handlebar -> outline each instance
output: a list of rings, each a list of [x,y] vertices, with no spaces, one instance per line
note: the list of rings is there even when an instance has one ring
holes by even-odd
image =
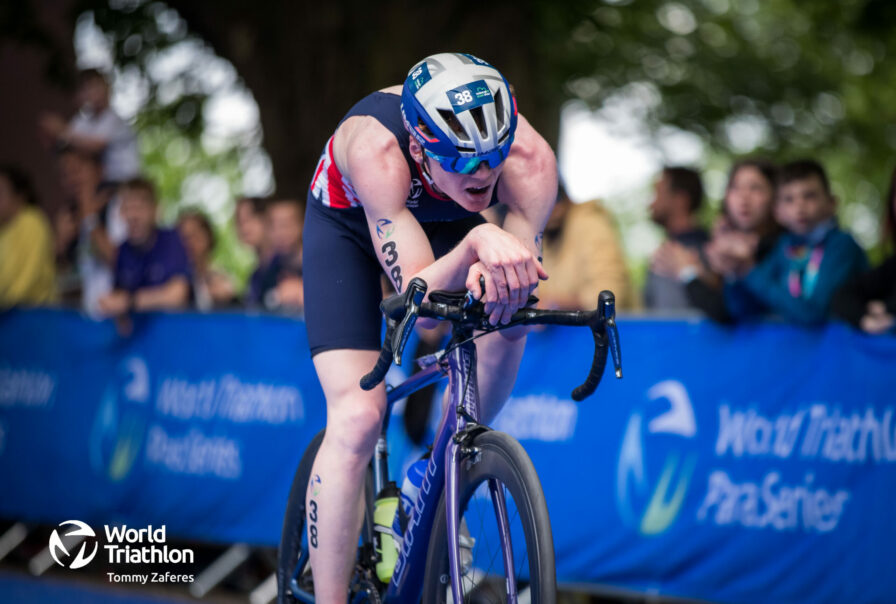
[[[360,380],[361,389],[371,390],[383,380],[392,362],[400,365],[403,351],[415,323],[418,317],[449,321],[456,325],[486,332],[498,331],[515,325],[535,325],[552,324],[590,327],[595,343],[595,350],[590,371],[585,381],[572,392],[572,399],[579,402],[592,394],[599,385],[606,365],[608,354],[612,357],[617,379],[622,377],[620,344],[615,318],[615,295],[607,289],[600,293],[596,309],[592,311],[562,311],[524,308],[513,314],[508,324],[491,325],[484,311],[484,303],[475,300],[470,293],[442,301],[421,302],[427,293],[427,285],[422,279],[413,278],[404,293],[394,295],[384,300],[380,306],[386,318],[387,329],[380,355],[373,370]]]

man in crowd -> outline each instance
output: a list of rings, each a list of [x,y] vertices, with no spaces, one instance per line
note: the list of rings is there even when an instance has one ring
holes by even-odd
[[[136,136],[133,131],[115,112],[110,106],[110,88],[104,76],[94,68],[80,72],[77,96],[79,111],[68,123],[58,114],[49,113],[44,115],[40,122],[41,131],[56,145],[61,148],[69,147],[101,157],[103,172],[103,181],[109,183],[120,183],[137,176],[139,172],[139,159]]]
[[[154,186],[146,179],[136,178],[125,183],[121,188],[122,204],[122,213],[127,226],[127,239],[120,247],[117,257],[114,280],[114,291],[99,300],[100,308],[106,315],[119,316],[131,311],[144,311],[164,309],[182,309],[187,307],[190,300],[190,274],[188,258],[184,247],[176,231],[159,228],[156,223],[157,201]]]
[[[248,301],[251,306],[299,312],[303,309],[304,301],[302,274],[301,241],[303,221],[302,207],[298,201],[293,199],[272,199],[266,203],[264,219],[265,233],[264,237],[268,250],[267,261],[262,257],[259,266],[250,279]]]
[[[651,219],[664,229],[668,241],[676,242],[688,248],[699,250],[708,240],[708,233],[699,225],[697,213],[703,202],[703,188],[699,174],[692,169],[681,167],[665,167],[655,186],[655,197],[650,207]],[[680,310],[690,308],[690,304],[684,284],[678,280],[663,276],[651,269],[648,273],[644,293],[644,307],[653,310]],[[662,246],[654,255],[658,256],[665,252]]]
[[[15,167],[2,165],[0,169],[0,308],[20,304],[45,304],[55,300],[55,279],[53,239],[47,219],[37,207],[34,193],[31,184],[25,175]]]

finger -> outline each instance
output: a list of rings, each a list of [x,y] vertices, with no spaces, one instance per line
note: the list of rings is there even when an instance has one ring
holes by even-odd
[[[519,307],[520,301],[520,295],[521,285],[518,273],[517,272],[517,263],[513,263],[505,268],[505,275],[507,280],[508,298],[508,304],[515,309]]]
[[[538,285],[539,277],[536,262],[538,261],[532,257],[525,265],[525,269],[527,273],[529,285],[529,294],[531,294]]]
[[[505,325],[510,322],[513,314],[517,309],[510,306],[504,308],[501,318],[501,323]]]
[[[549,277],[547,273],[544,269],[541,262],[535,260],[535,265],[538,277],[542,280],[547,280]]]
[[[467,290],[473,293],[474,297],[478,300],[482,298],[483,293],[480,281],[480,277],[484,276],[484,272],[476,263],[469,269],[465,285]]]
[[[503,268],[498,266],[491,274],[493,278],[495,286],[493,291],[494,299],[491,294],[489,297],[490,301],[498,302],[502,304],[509,304],[509,297],[507,287],[507,277]]]
[[[515,310],[518,310],[526,305],[529,295],[534,288],[534,285],[530,279],[529,269],[528,271],[529,263],[525,262],[516,266],[517,277],[519,282],[519,292],[518,305]]]
[[[481,293],[480,301],[484,301],[485,303],[484,309],[486,314],[491,313],[495,306],[497,300],[496,285],[492,276],[489,272],[483,271],[480,273],[485,283],[485,291]]]

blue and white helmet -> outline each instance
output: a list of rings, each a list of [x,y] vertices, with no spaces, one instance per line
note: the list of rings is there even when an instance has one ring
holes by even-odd
[[[406,128],[422,146],[427,155],[437,160],[447,169],[454,172],[470,173],[482,162],[486,162],[492,167],[497,167],[506,157],[513,141],[517,123],[517,107],[508,83],[499,71],[486,62],[470,54],[456,53],[441,53],[427,57],[411,69],[404,83],[401,100],[401,109]]]

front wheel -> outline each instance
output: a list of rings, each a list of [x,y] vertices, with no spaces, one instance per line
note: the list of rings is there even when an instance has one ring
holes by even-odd
[[[458,487],[460,523],[461,582],[464,602],[507,602],[509,589],[496,510],[493,504],[489,482],[504,493],[512,550],[515,590],[522,600],[528,592],[530,602],[545,604],[556,602],[556,578],[554,552],[550,522],[542,488],[532,462],[520,444],[510,436],[499,432],[487,431],[474,438],[472,446],[475,453],[461,463]],[[447,489],[440,501],[429,549],[424,585],[423,602],[445,603],[453,601],[449,571],[445,499]]]

